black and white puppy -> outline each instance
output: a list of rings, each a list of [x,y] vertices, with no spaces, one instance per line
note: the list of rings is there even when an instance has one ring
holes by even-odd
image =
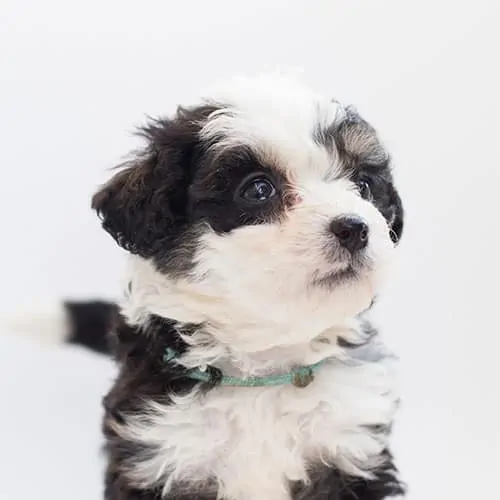
[[[387,443],[398,402],[393,360],[363,315],[377,295],[403,228],[403,209],[391,175],[390,158],[373,129],[354,109],[315,93],[288,77],[267,76],[253,79],[236,79],[196,106],[178,109],[172,117],[154,120],[139,131],[147,143],[93,198],[93,208],[99,213],[104,229],[131,254],[125,296],[118,311],[112,304],[66,304],[72,324],[71,340],[106,351],[105,332],[111,331],[111,348],[118,361],[120,375],[104,401],[108,464],[105,495],[107,500],[199,499],[252,500],[374,500],[397,497],[404,493]],[[306,383],[270,385],[266,382],[302,366],[319,365]],[[220,383],[224,376],[244,381],[257,376],[263,383],[251,388]],[[205,381],[192,378],[192,369],[207,375]]]

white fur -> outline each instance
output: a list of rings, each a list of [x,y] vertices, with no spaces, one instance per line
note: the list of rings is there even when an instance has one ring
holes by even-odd
[[[279,222],[242,227],[222,236],[207,228],[200,242],[194,271],[183,279],[173,280],[156,274],[151,264],[134,258],[130,275],[133,291],[124,304],[125,313],[133,323],[150,312],[188,322],[204,322],[217,340],[237,351],[245,352],[266,350],[275,346],[304,342],[366,309],[382,283],[394,249],[386,222],[380,212],[369,202],[361,198],[354,183],[337,175],[342,166],[334,147],[330,149],[316,143],[312,136],[319,122],[325,126],[336,124],[346,112],[340,103],[317,95],[299,83],[283,77],[262,77],[255,79],[237,79],[216,94],[215,102],[228,105],[210,116],[201,133],[204,139],[225,137],[214,144],[215,149],[245,144],[285,174],[293,192],[299,195],[300,201],[290,208]],[[314,282],[334,272],[345,270],[350,262],[327,227],[334,217],[353,214],[365,220],[370,230],[369,245],[365,253],[366,268],[358,280],[333,288],[319,286]],[[360,134],[353,142],[366,157],[380,153],[381,147],[375,136]],[[326,255],[325,248],[330,248],[337,258]]]
[[[2,323],[7,331],[17,335],[21,335],[33,338],[42,344],[52,345],[65,343],[68,339],[70,332],[70,327],[68,314],[60,300],[44,305],[39,304],[35,307],[31,306],[27,306],[18,310],[15,314],[8,317],[2,318]]]
[[[370,468],[376,466],[379,454],[387,445],[385,437],[370,430],[367,425],[389,425],[392,420],[397,404],[391,357],[383,356],[377,363],[358,360],[332,361],[322,368],[311,385],[304,389],[288,386],[264,388],[217,388],[205,395],[195,392],[183,397],[176,398],[173,405],[148,404],[145,408],[146,415],[129,418],[125,426],[115,428],[125,438],[158,448],[158,452],[151,458],[137,458],[128,475],[138,484],[145,486],[161,483],[166,493],[173,482],[196,479],[202,482],[215,476],[219,486],[219,494],[225,498],[247,500],[269,500],[288,499],[287,482],[293,480],[307,480],[307,461],[333,463],[346,472],[364,477],[370,477]]]
[[[216,388],[205,395],[195,392],[175,399],[175,404],[166,406],[145,402],[145,416],[129,417],[124,425],[115,429],[124,437],[159,449],[154,456],[136,457],[127,475],[140,485],[161,484],[165,493],[174,481],[217,478],[221,497],[236,500],[288,500],[287,480],[307,480],[306,464],[323,459],[354,475],[367,476],[386,444],[383,436],[376,434],[370,426],[391,424],[397,401],[392,366],[394,360],[373,343],[348,358],[337,342],[339,335],[355,342],[363,339],[356,316],[368,307],[380,286],[393,250],[386,221],[374,206],[361,198],[354,183],[338,177],[341,165],[336,151],[317,144],[312,136],[316,126],[336,124],[346,113],[341,104],[314,94],[302,86],[279,78],[263,78],[255,80],[238,79],[214,99],[229,106],[213,114],[202,130],[204,140],[224,136],[213,148],[245,144],[285,174],[299,201],[277,222],[240,228],[222,236],[207,228],[201,239],[192,274],[174,280],[156,270],[154,263],[132,256],[127,280],[131,287],[122,304],[124,314],[132,324],[143,324],[151,313],[185,322],[204,323],[204,330],[186,339],[191,348],[179,362],[188,367],[214,365],[228,374],[244,376],[282,372],[297,364],[308,364],[330,357],[309,387],[299,389],[292,386],[261,388]],[[320,278],[346,269],[349,260],[327,229],[332,218],[353,213],[366,221],[371,232],[365,256],[366,265],[356,280],[332,286],[318,285]],[[358,136],[350,138],[366,157],[384,154],[375,137]]]
[[[220,149],[240,145],[250,146],[255,152],[277,160],[279,164],[290,169],[296,168],[300,169],[321,167],[328,168],[330,163],[327,152],[316,144],[313,137],[315,129],[320,125],[326,127],[339,121],[344,116],[345,111],[341,104],[327,97],[316,94],[298,80],[291,79],[283,75],[265,75],[255,79],[237,78],[213,91],[213,97],[208,101],[224,108],[213,113],[201,132],[202,138],[206,140],[217,138],[213,148]],[[220,141],[221,134],[225,137]]]
[[[137,323],[149,313],[174,318],[180,321],[206,323],[208,331],[221,343],[238,352],[257,352],[284,345],[291,345],[308,341],[368,308],[382,281],[393,250],[385,221],[382,216],[372,205],[361,199],[347,182],[337,181],[331,184],[317,182],[303,188],[303,202],[281,223],[242,227],[225,236],[220,236],[210,231],[205,233],[197,259],[194,276],[173,280],[157,272],[151,263],[132,256],[130,274],[131,292],[123,304],[124,313],[132,323]],[[358,279],[333,288],[314,284],[314,279],[345,268],[347,264],[340,259],[336,262],[325,256],[324,246],[335,244],[327,229],[328,222],[336,216],[352,212],[361,216],[370,224],[370,241],[365,258],[370,264]]]

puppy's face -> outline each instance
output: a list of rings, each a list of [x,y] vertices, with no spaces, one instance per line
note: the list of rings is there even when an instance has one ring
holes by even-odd
[[[229,325],[235,316],[243,323],[281,326],[302,338],[332,325],[338,320],[358,314],[370,306],[395,245],[401,236],[403,217],[401,202],[392,182],[389,157],[379,141],[373,128],[352,109],[315,94],[286,79],[262,79],[234,81],[224,93],[198,107],[179,109],[174,118],[155,121],[141,131],[148,143],[144,152],[128,164],[94,197],[93,206],[101,215],[104,227],[126,250],[152,262],[179,300],[192,302],[192,307],[204,321]]]

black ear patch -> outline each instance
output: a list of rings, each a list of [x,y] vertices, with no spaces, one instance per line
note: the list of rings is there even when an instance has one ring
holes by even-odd
[[[101,218],[103,228],[116,240],[119,245],[134,254],[139,254],[147,258],[155,254],[155,247],[161,244],[161,239],[171,231],[174,225],[175,218],[170,205],[169,192],[173,186],[171,176],[158,165],[158,154],[149,154],[137,158],[129,163],[95,194],[92,200],[92,208],[96,210]]]
[[[127,251],[147,258],[161,255],[186,221],[188,201],[188,191],[192,175],[194,156],[200,147],[198,133],[205,119],[217,108],[210,106],[189,109],[179,108],[173,119],[151,120],[149,124],[139,130],[139,135],[143,137],[147,143],[145,150],[120,167],[120,171],[94,195],[91,207],[97,211],[102,221],[103,228]]]
[[[402,236],[404,225],[404,211],[401,199],[395,187],[391,185],[390,204],[393,214],[392,221],[390,221],[391,237],[392,241],[396,244],[399,242]]]

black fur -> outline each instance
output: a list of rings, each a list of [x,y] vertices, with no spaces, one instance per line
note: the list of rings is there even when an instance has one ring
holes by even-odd
[[[209,144],[200,140],[199,132],[208,115],[219,108],[213,105],[189,109],[180,108],[173,118],[153,121],[140,132],[147,144],[143,152],[126,164],[93,198],[92,206],[100,215],[103,226],[121,246],[130,252],[153,260],[160,271],[176,277],[185,276],[191,271],[200,236],[207,226],[222,234],[245,224],[258,224],[281,217],[287,205],[286,182],[274,165],[265,165],[248,148],[239,147],[216,155]],[[187,347],[179,336],[179,330],[188,335],[201,326],[179,324],[174,321],[153,316],[141,328],[128,326],[112,307],[104,307],[101,312],[107,319],[98,322],[95,318],[88,322],[93,332],[79,331],[87,324],[73,304],[68,309],[81,320],[76,326],[79,333],[72,339],[101,351],[106,351],[106,341],[95,340],[101,333],[105,339],[107,324],[113,332],[109,344],[119,366],[119,374],[112,389],[104,400],[105,417],[103,426],[108,457],[105,495],[107,500],[159,500],[161,495],[157,489],[138,489],[124,472],[132,461],[147,457],[156,451],[125,439],[117,434],[116,427],[128,415],[139,415],[144,409],[144,401],[154,401],[164,404],[170,404],[172,394],[181,394],[192,390],[197,383],[187,376],[185,370],[174,364],[164,362],[163,355],[167,347],[183,352]],[[350,140],[353,130],[372,135],[373,130],[355,114],[349,114],[344,124],[335,130],[322,131],[318,136],[324,143],[334,140],[345,164],[344,175],[356,181],[361,178],[369,180],[374,203],[390,224],[395,241],[401,236],[403,215],[401,201],[393,185],[388,159],[377,145],[371,156],[361,157],[354,154]],[[387,452],[385,463],[375,470],[374,480],[364,481],[346,476],[333,467],[319,466],[311,471],[311,483],[295,483],[290,485],[293,500],[380,500],[403,490],[394,476],[393,460]],[[280,195],[267,204],[258,207],[245,204],[236,194],[245,177],[256,172],[262,172],[271,177]],[[165,498],[169,500],[216,500],[216,487],[210,483],[199,486],[193,477],[193,483],[175,485]],[[204,390],[211,390],[210,384],[204,384]]]
[[[121,171],[94,196],[91,206],[101,215],[103,228],[114,237],[120,246],[132,253],[153,259],[161,270],[175,276],[185,275],[191,269],[192,261],[199,237],[208,225],[217,232],[223,233],[244,225],[261,223],[278,218],[283,211],[286,197],[284,177],[270,165],[263,164],[248,148],[237,147],[217,155],[209,149],[212,144],[199,140],[199,132],[204,119],[217,108],[210,105],[191,109],[180,108],[173,119],[154,120],[138,132],[147,140],[146,148],[132,160],[121,167]],[[259,171],[272,178],[281,194],[265,205],[253,206],[234,196],[238,186],[248,175]]]
[[[292,500],[382,500],[393,496],[405,494],[405,487],[396,478],[396,470],[389,452],[384,452],[386,462],[373,471],[373,479],[354,478],[341,473],[336,469],[323,464],[314,467],[310,472],[310,483],[293,483],[291,488]]]
[[[103,428],[106,439],[106,448],[108,459],[105,493],[105,500],[160,499],[160,492],[154,489],[137,490],[122,472],[134,460],[146,457],[155,452],[155,449],[145,447],[124,439],[115,432],[114,423],[121,424],[125,415],[136,415],[144,411],[144,401],[153,401],[168,405],[172,394],[183,394],[192,390],[195,385],[203,386],[205,390],[210,390],[211,386],[194,381],[186,376],[186,370],[173,363],[167,363],[162,358],[167,347],[181,353],[185,351],[186,345],[179,336],[179,332],[189,336],[199,327],[195,325],[180,325],[173,321],[154,316],[147,323],[147,332],[130,327],[123,321],[112,336],[113,353],[119,363],[120,371],[113,387],[104,400],[105,415]],[[215,488],[205,484],[201,494],[199,485],[178,485],[164,498],[168,500],[197,498],[207,500],[216,498]]]
[[[280,219],[293,196],[287,189],[287,181],[276,165],[264,164],[248,147],[238,146],[220,153],[212,151],[213,144],[200,140],[199,132],[210,114],[218,109],[215,105],[192,108],[179,108],[174,118],[153,120],[138,132],[146,141],[146,146],[141,153],[121,167],[120,171],[93,197],[92,206],[100,215],[104,229],[125,249],[146,258],[152,258],[161,270],[173,276],[185,276],[192,268],[193,260],[201,234],[209,228],[222,234],[244,225],[253,225]],[[356,134],[376,138],[373,128],[351,110],[347,119],[334,129],[316,135],[324,141],[336,142],[345,174],[355,182],[362,178],[370,183],[374,203],[389,223],[393,240],[398,242],[403,228],[403,207],[393,184],[388,157],[375,139],[371,154],[358,154],[351,138]],[[271,179],[279,194],[264,205],[250,205],[236,195],[243,179],[259,172]]]
[[[128,326],[113,304],[105,302],[72,303],[66,303],[75,329],[80,335],[71,338],[71,342],[79,343],[103,353],[110,348],[119,365],[119,374],[112,388],[104,400],[105,415],[103,428],[106,439],[106,450],[108,458],[105,486],[105,500],[161,500],[161,491],[154,488],[139,489],[130,482],[123,470],[135,460],[153,454],[155,450],[124,439],[115,432],[114,424],[124,423],[124,416],[141,414],[145,399],[168,405],[171,394],[181,394],[189,392],[197,385],[208,391],[213,386],[194,381],[187,376],[184,369],[173,363],[168,363],[163,360],[164,349],[169,348],[181,353],[187,348],[186,344],[179,336],[179,332],[190,336],[201,325],[183,325],[152,315],[144,331]],[[297,482],[290,484],[291,500],[381,500],[391,495],[402,494],[405,488],[396,478],[396,470],[390,454],[386,451],[384,463],[374,470],[374,479],[366,480],[352,477],[324,464],[313,467],[310,472],[310,483]],[[217,496],[215,485],[210,483],[200,485],[195,481],[191,484],[177,484],[164,499],[169,500],[215,500]],[[375,335],[375,330],[366,322],[365,327],[368,337]],[[380,432],[388,433],[391,429],[381,429]],[[104,325],[112,325],[112,330],[108,330]]]
[[[346,175],[355,182],[362,180],[368,182],[373,196],[373,202],[386,219],[391,229],[391,238],[396,244],[402,237],[404,213],[402,203],[394,184],[390,164],[390,158],[380,144],[375,129],[359,115],[353,107],[347,107],[346,116],[342,122],[326,128],[317,127],[313,135],[317,143],[324,146],[328,149],[334,148],[342,164]],[[371,143],[370,147],[357,148],[357,140]]]
[[[175,119],[163,119],[151,121],[148,126],[140,129],[139,134],[147,140],[146,148],[132,160],[121,167],[121,171],[117,174],[93,197],[92,206],[101,216],[103,228],[124,248],[130,252],[148,258],[154,258],[164,270],[181,275],[189,271],[196,246],[197,231],[191,224],[188,228],[188,194],[197,158],[203,156],[202,146],[198,140],[199,124],[216,108],[205,106],[190,110],[179,108]]]
[[[109,302],[96,300],[84,302],[74,301],[65,301],[64,306],[69,322],[69,332],[68,343],[80,344],[97,352],[106,354],[110,352],[109,343],[109,334],[114,328],[119,320],[119,310],[116,304]]]

